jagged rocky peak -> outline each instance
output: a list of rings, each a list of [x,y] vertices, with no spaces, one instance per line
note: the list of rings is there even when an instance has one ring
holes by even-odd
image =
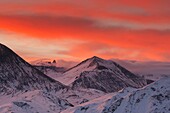
[[[104,69],[109,70],[118,70],[116,69],[120,68],[124,70],[127,70],[115,62],[110,60],[106,60],[96,56],[94,56],[82,62],[83,63],[87,63],[85,64],[89,66],[86,67],[90,68],[91,67],[95,67],[91,69],[95,70],[106,70]]]
[[[52,90],[56,91],[60,89],[65,88],[65,85],[61,84],[60,82],[56,81],[53,79],[44,74],[35,68],[24,60],[9,48],[2,44],[0,44],[0,83],[0,93],[12,93],[20,91],[33,90],[38,89],[48,90]]]

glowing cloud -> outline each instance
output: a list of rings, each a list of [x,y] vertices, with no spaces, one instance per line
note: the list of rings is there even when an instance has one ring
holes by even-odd
[[[0,41],[15,49],[20,54],[28,60],[30,60],[47,57],[48,58],[81,60],[87,57],[90,57],[95,55],[106,58],[134,59],[135,60],[153,60],[170,61],[170,44],[169,46],[170,38],[170,12],[169,8],[170,0],[158,0],[140,1],[132,0],[128,1],[122,0],[117,1],[113,0],[103,1],[105,0],[87,0],[83,1],[77,0],[73,1],[67,0],[40,0],[32,1],[34,0],[24,1],[20,0],[16,1],[10,0],[0,0],[0,30],[4,31],[0,33]]]

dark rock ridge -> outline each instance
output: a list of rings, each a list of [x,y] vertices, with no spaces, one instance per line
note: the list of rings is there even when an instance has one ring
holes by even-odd
[[[82,88],[91,88],[100,90],[106,92],[113,92],[118,91],[126,87],[131,87],[138,88],[142,87],[146,85],[146,80],[141,77],[134,74],[113,61],[107,60],[102,59],[95,56],[91,58],[84,61],[73,68],[69,70],[71,70],[80,66],[83,64],[88,62],[88,66],[86,67],[90,68],[93,67],[90,71],[86,71],[82,72],[81,73],[72,84],[71,83],[73,89]]]
[[[0,93],[10,94],[13,93],[21,91],[23,91],[39,89],[48,90],[46,91],[52,90],[57,91],[66,87],[66,86],[55,80],[47,76],[31,65],[25,61],[19,56],[10,49],[4,45],[0,44]]]

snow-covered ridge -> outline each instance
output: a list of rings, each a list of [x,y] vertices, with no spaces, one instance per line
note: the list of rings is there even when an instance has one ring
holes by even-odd
[[[170,101],[170,76],[169,78],[165,78],[158,81],[143,88],[139,89],[137,89],[127,88],[121,91],[116,93],[108,94],[99,98],[95,99],[91,101],[77,106],[73,108],[70,108],[62,112],[63,113],[169,113],[170,111],[170,105],[169,107]]]

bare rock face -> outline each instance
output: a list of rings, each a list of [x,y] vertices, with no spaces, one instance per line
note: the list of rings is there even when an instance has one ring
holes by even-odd
[[[102,59],[95,56],[96,57],[93,57],[84,61],[75,67],[76,68],[81,67],[81,65],[88,65],[85,67],[89,68],[88,71],[84,71],[79,74],[81,75],[77,75],[77,77],[75,81],[71,84],[73,89],[82,88],[91,88],[100,90],[106,92],[113,92],[118,91],[126,87],[130,87],[139,88],[147,84],[145,80],[141,77],[137,76],[124,68],[118,64],[112,61]],[[70,71],[74,69],[74,68],[70,70],[68,71]]]
[[[49,77],[44,74],[35,68],[25,61],[19,56],[10,49],[4,45],[0,44],[0,93],[14,93],[19,91],[23,91],[39,89],[51,90],[57,91],[61,89],[66,87],[66,86],[57,81],[56,81]]]

